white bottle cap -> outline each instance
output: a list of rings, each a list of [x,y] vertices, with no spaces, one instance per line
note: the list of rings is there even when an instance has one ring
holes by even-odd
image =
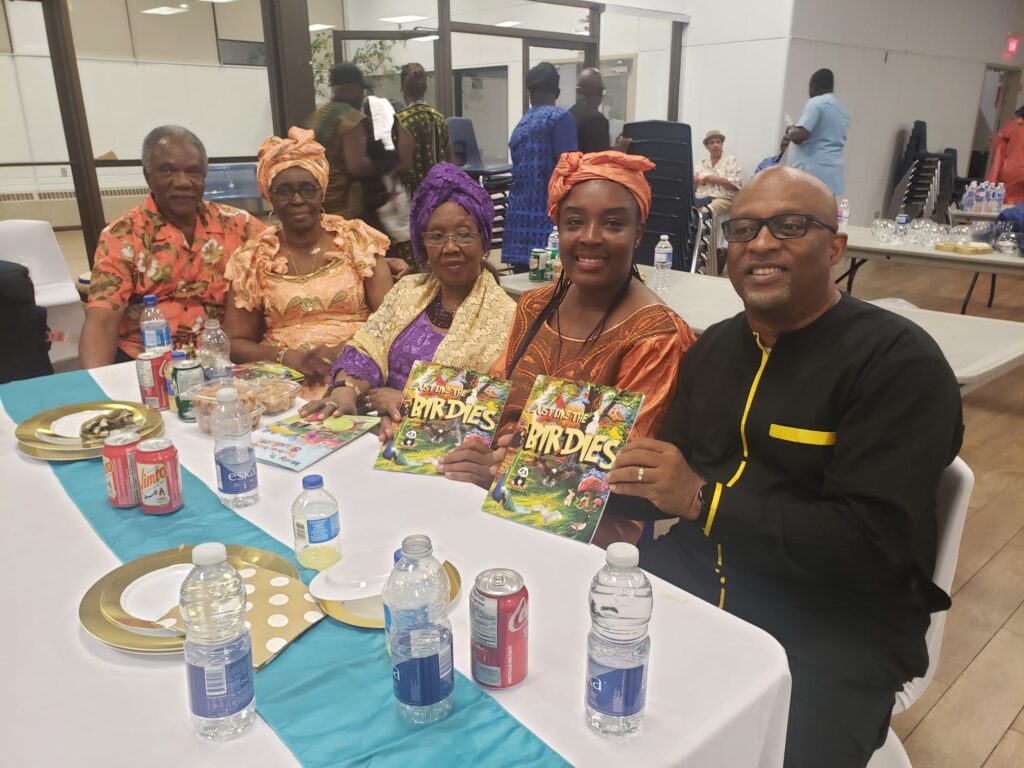
[[[216,542],[208,542],[194,546],[192,553],[192,562],[198,566],[211,566],[224,562],[227,558],[226,548],[224,544]]]
[[[204,329],[215,329],[220,328],[220,323],[218,319],[214,318],[208,318],[204,320]]]
[[[238,394],[236,388],[226,387],[217,391],[217,399],[218,403],[228,403],[238,401]]]
[[[665,241],[667,241],[669,238],[670,237],[666,234],[662,234],[660,237],[660,240]]]
[[[635,545],[625,542],[616,542],[609,545],[606,551],[606,561],[609,565],[626,568],[631,567],[637,567],[639,560],[639,550]]]

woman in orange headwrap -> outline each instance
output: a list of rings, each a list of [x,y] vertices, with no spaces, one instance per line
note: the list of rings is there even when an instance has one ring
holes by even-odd
[[[258,239],[249,241],[230,258],[225,273],[228,283],[224,328],[230,340],[233,363],[275,360],[306,374],[307,395],[321,396],[325,377],[346,342],[381,303],[393,281],[384,256],[390,243],[387,237],[361,221],[323,213],[322,204],[329,171],[323,147],[313,139],[313,131],[292,127],[287,138],[270,137],[260,146],[257,179],[262,196],[271,203],[281,224],[267,228]]]
[[[686,323],[643,283],[633,261],[651,205],[651,189],[643,174],[655,166],[644,157],[608,151],[583,155],[577,152],[563,154],[550,179],[548,213],[559,229],[562,275],[557,284],[526,292],[519,301],[505,353],[492,372],[511,379],[513,385],[499,424],[497,450],[470,444],[451,451],[441,464],[448,477],[488,486],[538,375],[548,375],[644,392],[644,404],[631,436],[655,436],[674,394],[677,368],[695,338]],[[638,541],[641,523],[605,514],[593,541],[603,547],[614,541]]]

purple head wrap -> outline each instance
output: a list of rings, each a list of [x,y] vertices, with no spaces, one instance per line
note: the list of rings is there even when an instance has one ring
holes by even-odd
[[[425,263],[427,257],[422,238],[433,212],[441,205],[448,202],[457,204],[467,211],[482,236],[486,250],[491,242],[494,208],[490,195],[482,186],[453,164],[442,162],[433,166],[418,187],[412,199],[410,207],[410,237],[414,255],[420,263]]]

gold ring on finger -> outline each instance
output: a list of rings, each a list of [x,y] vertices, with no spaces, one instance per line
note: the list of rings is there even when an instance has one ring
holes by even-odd
[[[644,483],[645,470],[645,466],[639,466],[637,469],[637,482]]]

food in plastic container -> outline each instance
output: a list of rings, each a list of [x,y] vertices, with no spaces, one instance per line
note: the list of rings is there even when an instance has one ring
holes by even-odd
[[[194,403],[197,421],[201,429],[207,433],[211,432],[210,418],[217,405],[217,392],[224,388],[234,388],[238,391],[239,399],[244,405],[252,420],[252,427],[256,428],[260,422],[260,418],[266,409],[259,399],[258,394],[259,383],[236,381],[228,383],[222,381],[205,383],[192,388],[189,393]]]
[[[258,402],[263,405],[267,413],[278,413],[288,410],[294,406],[297,393],[301,387],[300,382],[274,379],[265,377],[257,382],[256,397]]]

